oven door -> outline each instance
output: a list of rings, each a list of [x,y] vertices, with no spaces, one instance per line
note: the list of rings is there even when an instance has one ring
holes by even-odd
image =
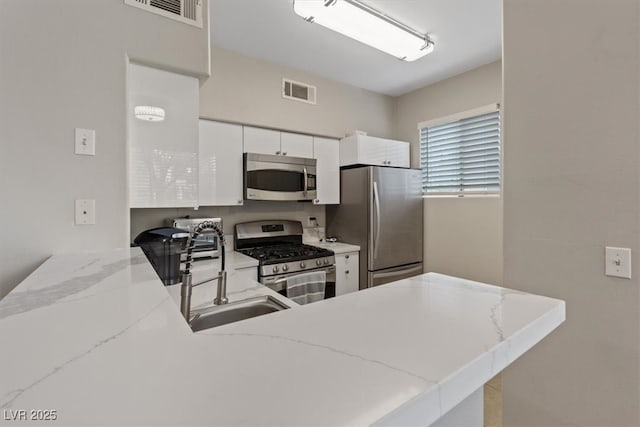
[[[325,299],[335,297],[336,282],[336,269],[333,265],[328,267],[289,274],[261,277],[259,282],[264,285],[286,297],[287,296],[286,287],[286,283],[287,279],[299,274],[317,271],[325,271],[326,275],[325,290]]]
[[[295,201],[312,200],[316,198],[316,159],[310,159],[251,153],[244,153],[244,169],[245,199],[252,200]]]

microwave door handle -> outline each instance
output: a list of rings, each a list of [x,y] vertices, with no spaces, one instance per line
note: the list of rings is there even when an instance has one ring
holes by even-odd
[[[303,167],[304,179],[304,192],[307,193],[308,189],[308,181],[307,168],[305,167]]]

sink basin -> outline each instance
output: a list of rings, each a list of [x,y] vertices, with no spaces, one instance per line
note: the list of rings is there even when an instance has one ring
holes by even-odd
[[[191,312],[197,317],[191,322],[191,328],[195,332],[263,315],[291,308],[285,304],[270,296],[263,296],[244,300],[219,306],[209,307]]]

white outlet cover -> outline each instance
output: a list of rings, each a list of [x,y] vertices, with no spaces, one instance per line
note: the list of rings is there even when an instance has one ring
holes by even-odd
[[[95,224],[95,200],[89,199],[79,199],[75,201],[75,225],[91,225]]]
[[[89,129],[75,128],[75,154],[82,155],[95,155],[95,130]]]
[[[627,279],[631,279],[631,248],[607,247],[605,249],[605,275],[614,277],[618,277]]]

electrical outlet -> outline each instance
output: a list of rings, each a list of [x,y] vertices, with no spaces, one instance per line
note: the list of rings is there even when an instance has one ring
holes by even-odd
[[[95,155],[95,130],[89,129],[75,128],[75,154],[82,155]]]
[[[75,225],[91,225],[95,224],[95,200],[89,199],[80,199],[75,201]]]
[[[631,248],[605,247],[605,275],[610,276],[631,279]]]
[[[317,227],[318,225],[317,218],[314,216],[309,216],[307,220],[307,226],[310,227]]]

